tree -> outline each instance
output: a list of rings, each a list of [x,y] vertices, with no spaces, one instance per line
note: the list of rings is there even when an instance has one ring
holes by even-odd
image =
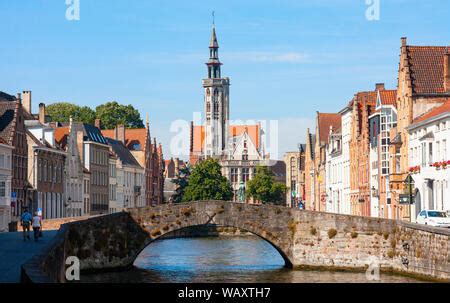
[[[209,158],[209,159],[199,162],[194,168],[189,178],[189,183],[186,189],[182,200],[185,202],[200,200],[231,200],[233,193],[232,187],[229,182],[221,173],[221,169],[220,165],[216,160]]]
[[[118,124],[122,124],[129,128],[143,128],[144,126],[143,121],[140,117],[140,112],[131,105],[121,105],[115,101],[111,101],[96,107],[96,118],[100,119],[101,121],[102,128],[111,129],[115,128]]]
[[[90,124],[94,124],[96,114],[93,110],[86,106],[81,107],[75,104],[70,103],[66,102],[59,102],[48,105],[46,108],[46,114],[51,117],[51,121],[64,122],[69,122],[69,118],[72,117],[74,121],[79,122]]]
[[[269,170],[267,166],[258,166],[256,169],[256,173],[255,177],[247,182],[247,186],[246,193],[247,198],[252,198],[263,203],[269,203],[280,204],[286,191],[286,186],[282,183],[275,181],[273,173]]]
[[[182,202],[183,197],[187,186],[188,186],[189,177],[191,173],[191,167],[187,164],[186,167],[184,167],[179,170],[179,174],[172,181],[176,186],[175,194],[171,196],[171,201],[175,203],[179,203]]]

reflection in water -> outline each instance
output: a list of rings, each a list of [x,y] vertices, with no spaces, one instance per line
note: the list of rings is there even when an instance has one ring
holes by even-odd
[[[239,282],[243,283],[274,282],[298,283],[319,282],[368,282],[364,273],[354,273],[292,270],[284,268],[284,261],[277,251],[267,242],[257,237],[252,236],[240,237],[184,238],[157,241],[148,246],[139,256],[134,264],[137,268],[126,272],[86,275],[81,278],[82,282],[218,282]],[[417,280],[400,276],[381,274],[381,282],[417,282]]]

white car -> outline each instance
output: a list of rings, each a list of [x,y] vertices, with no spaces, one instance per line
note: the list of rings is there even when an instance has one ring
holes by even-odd
[[[450,228],[450,217],[446,211],[432,210],[424,210],[419,213],[419,214],[416,221],[417,223],[422,224],[438,227]]]

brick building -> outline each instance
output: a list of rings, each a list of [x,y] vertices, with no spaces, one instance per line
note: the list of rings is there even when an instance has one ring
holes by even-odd
[[[26,131],[24,123],[25,119],[25,110],[23,109],[21,95],[20,93],[15,97],[0,91],[0,136],[6,144],[14,147],[12,154],[12,168],[11,191],[11,220],[17,221],[25,206],[31,207],[31,201],[27,195],[30,188],[27,178],[28,148],[27,146]]]
[[[32,198],[33,204],[31,209],[34,211],[38,209],[42,209],[42,216],[45,219],[60,218],[67,216],[67,202],[64,188],[65,178],[64,171],[66,152],[54,144],[51,135],[46,132],[52,132],[53,128],[48,128],[36,120],[27,120],[27,124],[28,162],[28,179],[30,184],[33,188],[33,193]]]
[[[450,46],[417,46],[407,45],[407,38],[402,38],[401,43],[399,68],[398,73],[397,102],[398,118],[397,127],[392,129],[390,136],[391,142],[389,151],[391,162],[390,166],[389,187],[391,194],[391,201],[393,209],[392,218],[396,219],[413,220],[414,214],[410,214],[411,206],[400,204],[400,195],[405,193],[406,187],[405,179],[407,178],[409,166],[409,137],[407,129],[413,121],[434,108],[439,106],[450,99],[450,81],[449,58]]]

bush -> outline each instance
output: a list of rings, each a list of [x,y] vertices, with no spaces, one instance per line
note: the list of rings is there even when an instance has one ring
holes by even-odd
[[[337,230],[333,228],[332,228],[328,230],[328,236],[330,239],[334,238],[337,234]]]

